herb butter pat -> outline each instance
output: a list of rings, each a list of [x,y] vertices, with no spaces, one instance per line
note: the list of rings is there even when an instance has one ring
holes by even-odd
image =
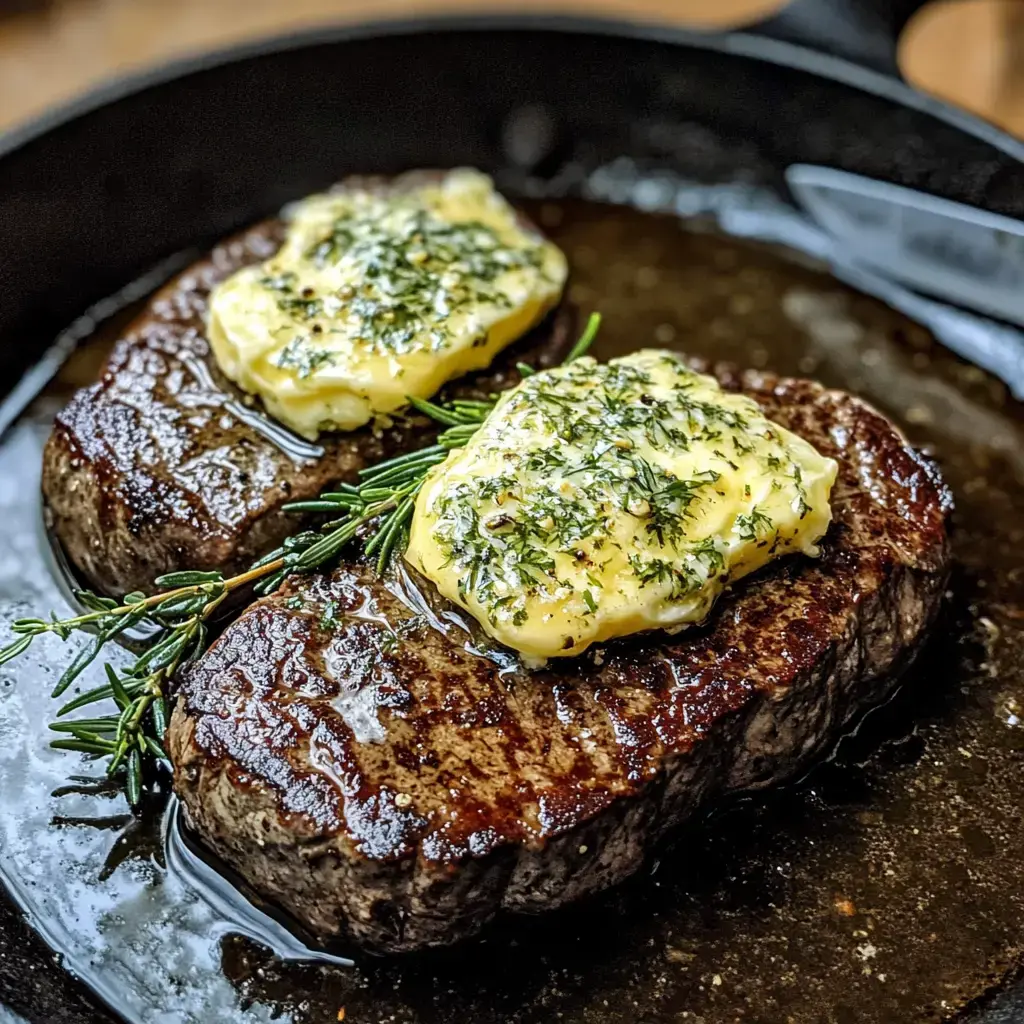
[[[753,399],[722,391],[715,379],[693,372],[672,352],[645,350],[603,365],[589,358],[531,376],[504,396],[471,440],[431,472],[417,498],[406,558],[448,598],[470,612],[492,637],[523,654],[528,665],[552,657],[577,655],[596,642],[655,628],[673,630],[704,619],[727,584],[792,551],[814,556],[831,519],[829,497],[838,466],[802,439],[767,419]]]
[[[349,186],[339,192],[311,197],[293,207],[283,248],[264,264],[239,271],[216,288],[210,299],[209,336],[216,360],[226,375],[247,391],[260,396],[270,414],[306,438],[314,438],[323,430],[351,430],[406,405],[407,396],[430,397],[449,379],[490,364],[496,353],[534,326],[559,299],[568,273],[563,253],[525,226],[486,175],[462,168],[433,177],[409,175],[381,188]]]

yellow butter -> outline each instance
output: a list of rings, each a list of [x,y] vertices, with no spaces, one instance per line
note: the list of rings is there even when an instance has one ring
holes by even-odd
[[[495,639],[522,653],[528,663],[578,654],[593,643],[650,629],[674,629],[703,620],[728,583],[758,569],[775,557],[795,551],[814,556],[830,521],[829,495],[838,467],[806,441],[767,419],[752,399],[722,391],[714,379],[691,372],[673,352],[645,350],[603,365],[589,358],[532,376],[504,396],[470,442],[433,470],[417,498],[406,558],[449,599],[471,613]]]
[[[351,430],[405,405],[409,395],[428,399],[449,379],[489,365],[496,353],[533,327],[560,298],[567,274],[566,258],[556,247],[526,228],[486,175],[461,168],[430,182],[422,178],[390,189],[357,188],[311,197],[293,207],[283,248],[265,264],[242,269],[213,290],[208,327],[213,354],[224,373],[248,392],[258,395],[271,415],[303,436],[313,439],[324,430]]]

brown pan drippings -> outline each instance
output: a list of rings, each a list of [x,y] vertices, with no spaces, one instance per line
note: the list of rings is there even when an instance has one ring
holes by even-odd
[[[1019,807],[1024,721],[1024,418],[1002,384],[939,347],[927,330],[807,263],[760,244],[682,228],[675,219],[576,201],[534,204],[530,210],[571,258],[571,301],[605,315],[597,354],[604,359],[651,343],[822,381],[864,395],[937,457],[956,498],[955,573],[942,622],[893,701],[866,719],[825,764],[791,787],[717,811],[664,846],[646,872],[615,891],[546,918],[498,922],[482,940],[448,952],[379,961],[352,952],[358,966],[288,963],[255,941],[260,923],[230,924],[233,888],[203,886],[179,842],[167,867],[158,842],[162,801],[152,800],[137,823],[128,817],[121,797],[64,779],[70,772],[99,778],[101,767],[47,751],[48,690],[69,653],[56,640],[0,672],[0,871],[36,927],[81,976],[129,1019],[263,1020],[276,1010],[296,1021],[344,1020],[362,1022],[644,1021],[877,1021],[942,1019],[1015,966],[1023,943],[1024,899],[1019,863],[1024,827]],[[67,366],[62,379],[0,446],[7,535],[0,552],[3,605],[10,618],[63,600],[47,572],[34,487],[47,423],[68,389],[91,379],[99,338]]]

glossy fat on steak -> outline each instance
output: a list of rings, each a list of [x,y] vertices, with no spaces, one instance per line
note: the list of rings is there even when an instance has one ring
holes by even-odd
[[[345,564],[328,576],[291,579],[281,592],[250,607],[183,679],[168,736],[178,794],[195,829],[229,865],[320,937],[340,935],[377,950],[400,951],[455,942],[476,932],[500,910],[533,913],[548,910],[620,881],[637,869],[655,840],[713,798],[763,787],[794,775],[831,745],[854,715],[890,692],[897,672],[919,647],[940,603],[950,563],[946,528],[952,501],[933,464],[912,450],[888,421],[857,398],[810,382],[720,371],[722,383],[748,392],[775,419],[839,461],[832,525],[818,560],[789,558],[742,582],[722,599],[706,624],[671,637],[649,633],[539,672],[523,671],[478,654],[457,625],[409,599],[407,588],[375,578],[368,568]]]
[[[79,391],[57,418],[44,453],[42,487],[52,528],[71,561],[92,585],[111,595],[150,589],[156,576],[182,568],[239,572],[302,525],[280,506],[311,497],[340,481],[353,479],[361,467],[423,442],[434,426],[415,416],[384,432],[366,428],[346,434],[322,435],[318,446],[301,440],[261,414],[257,406],[219,372],[204,333],[208,299],[212,288],[240,268],[269,259],[284,240],[284,222],[266,221],[221,245],[158,292],[115,345],[97,383]],[[488,370],[462,379],[451,391],[474,396],[517,384],[516,361],[542,366],[558,363],[571,343],[572,318],[564,308],[504,353]],[[339,186],[403,190],[442,172],[412,172],[393,179],[349,178]]]

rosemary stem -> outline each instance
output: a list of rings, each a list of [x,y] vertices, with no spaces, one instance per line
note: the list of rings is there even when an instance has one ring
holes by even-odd
[[[273,561],[250,569],[239,575],[225,580],[224,587],[225,592],[229,592],[280,569],[285,565],[285,557],[279,557]]]

